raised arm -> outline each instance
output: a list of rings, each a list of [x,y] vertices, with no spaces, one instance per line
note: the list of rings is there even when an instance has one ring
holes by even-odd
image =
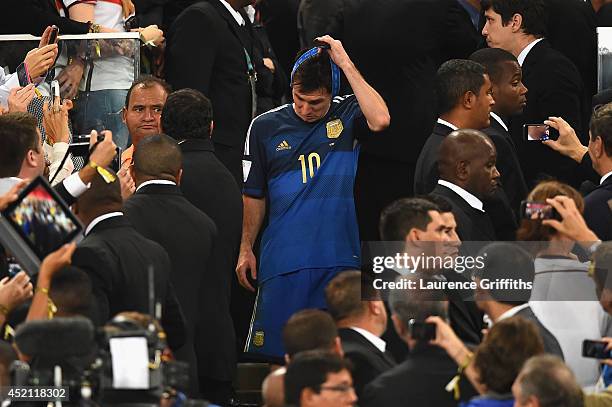
[[[329,53],[330,57],[343,72],[347,79],[356,97],[360,107],[367,121],[369,129],[376,132],[386,129],[390,123],[390,115],[386,103],[380,94],[368,84],[357,69],[344,49],[341,41],[333,39],[330,35],[317,38],[317,41],[324,42],[330,46]]]

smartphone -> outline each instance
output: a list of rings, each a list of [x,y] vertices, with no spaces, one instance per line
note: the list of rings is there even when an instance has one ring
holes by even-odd
[[[49,37],[48,44],[54,44],[56,41],[58,36],[59,30],[59,28],[53,24],[51,32]]]
[[[532,220],[536,220],[553,219],[561,221],[562,220],[560,216],[556,210],[552,206],[545,202],[529,201],[522,201],[520,209],[521,218],[526,219]]]
[[[606,350],[607,344],[606,342],[600,341],[588,340],[584,340],[582,346],[582,357],[601,359],[606,359],[611,357],[611,352]]]
[[[78,135],[73,137],[73,142],[69,144],[69,152],[75,157],[82,157],[86,164],[89,158],[90,136],[88,135]],[[121,166],[121,156],[122,150],[118,147],[116,147],[116,154],[113,160],[110,165],[110,167],[113,171],[118,172]]]
[[[543,141],[551,139],[550,134],[550,126],[543,124],[523,124],[523,130],[524,138],[528,141]]]
[[[418,322],[414,320],[410,320],[409,325],[409,332],[412,338],[413,339],[427,342],[436,338],[436,325],[432,323]]]

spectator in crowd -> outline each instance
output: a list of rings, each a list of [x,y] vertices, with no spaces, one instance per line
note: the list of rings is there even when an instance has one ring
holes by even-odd
[[[371,286],[366,284],[362,285],[361,272],[357,271],[346,271],[335,277],[326,287],[325,292],[328,308],[338,327],[343,349],[347,358],[351,361],[354,367],[352,372],[357,395],[361,395],[366,385],[379,375],[395,366],[395,361],[390,353],[386,349],[386,342],[380,338],[387,328],[387,314],[383,301],[373,299],[362,302],[362,290],[373,290]],[[363,298],[375,298],[376,293],[364,292]]]
[[[97,318],[96,313],[91,280],[86,272],[74,266],[65,266],[54,275],[51,280],[49,290],[49,299],[51,299],[57,308],[56,317],[67,317],[84,316],[90,318],[93,322]]]
[[[586,193],[584,204],[584,217],[588,225],[597,235],[601,239],[605,241],[612,240],[612,211],[609,206],[608,202],[612,197],[612,147],[612,103],[596,109],[591,119],[588,148],[582,145],[573,128],[562,118],[552,117],[545,122],[558,130],[560,135],[558,140],[551,140],[544,142],[549,147],[571,158],[582,166],[590,165],[601,178],[597,186],[586,180],[581,187],[581,192]]]
[[[119,113],[122,110],[127,93],[134,80],[134,63],[131,42],[126,47],[122,47],[118,39],[96,42],[98,48],[87,58],[79,54],[70,56],[65,62],[65,68],[56,76],[67,98],[73,98],[80,91],[77,107],[74,117],[75,127],[82,133],[101,127],[112,130],[115,143],[124,151],[129,145],[129,133]],[[92,22],[91,32],[127,32],[125,22],[136,12],[131,1],[128,7],[124,7],[122,2],[99,0],[88,2],[72,0],[62,0],[58,5],[62,14],[73,20],[84,22]],[[143,28],[133,28],[140,33],[142,41],[160,45],[164,40],[163,32],[154,25]]]
[[[357,399],[351,376],[349,363],[336,354],[324,351],[315,350],[301,353],[297,355],[288,366],[285,376],[285,405],[300,407],[355,406]]]
[[[432,315],[447,320],[447,302],[442,291],[418,289],[392,290],[390,296],[393,323],[396,331],[411,351],[405,361],[392,369],[383,373],[367,385],[360,400],[360,405],[365,407],[372,406],[456,406],[457,402],[445,388],[449,380],[456,372],[458,366],[443,350],[429,343],[429,338],[418,331],[417,327],[422,328],[426,319]],[[401,278],[415,283],[418,288],[421,279],[427,279],[427,275],[416,273]],[[464,400],[469,400],[477,392],[467,382],[461,394]]]
[[[582,386],[594,385],[599,375],[599,369],[596,361],[583,358],[581,352],[581,342],[586,337],[601,337],[606,332],[602,330],[609,318],[596,301],[594,282],[588,277],[589,265],[578,260],[572,251],[576,242],[571,235],[558,231],[547,225],[543,219],[523,219],[517,234],[517,240],[530,242],[529,246],[535,256],[535,275],[530,305],[535,315],[555,336],[561,346],[566,362],[575,373]],[[573,201],[579,213],[584,209],[583,199],[577,191],[568,185],[555,181],[547,181],[539,184],[527,197],[528,201],[543,203],[554,197],[562,196]],[[590,318],[583,317],[590,314]]]
[[[526,360],[543,352],[543,342],[534,323],[519,316],[513,316],[494,325],[473,353],[458,339],[450,327],[440,317],[429,317],[426,322],[435,323],[437,327],[435,340],[431,342],[442,347],[460,367],[460,373],[468,378],[481,395],[472,399],[469,403],[460,404],[464,407],[512,407],[514,402],[511,390],[513,383]]]
[[[500,185],[508,198],[511,208],[515,214],[519,214],[520,204],[527,194],[527,188],[516,150],[515,142],[509,132],[508,125],[510,117],[521,113],[526,105],[526,95],[528,90],[522,82],[522,70],[515,56],[506,51],[498,48],[484,48],[471,55],[470,59],[483,65],[486,69],[492,84],[492,92],[495,103],[491,112],[490,126],[482,131],[492,139],[497,151],[496,166],[500,173]]]
[[[49,36],[53,27],[47,26],[42,34],[38,47],[33,49],[28,52],[22,64],[17,68],[17,72],[7,75],[5,74],[4,69],[0,70],[0,107],[8,108],[8,97],[12,89],[17,88],[22,93],[33,91],[33,81],[39,81],[44,74],[52,67],[58,54],[58,45],[55,43],[49,45]],[[19,71],[23,69],[26,75],[20,79]],[[18,88],[26,88],[25,90]]]
[[[462,241],[480,241],[495,240],[496,235],[490,218],[483,208],[482,200],[491,195],[497,187],[500,175],[496,167],[496,152],[495,147],[489,138],[479,130],[456,130],[445,137],[440,146],[437,160],[440,176],[438,183],[431,195],[438,195],[448,200],[452,206],[457,225],[457,233]]]
[[[512,53],[518,60],[523,72],[523,82],[529,90],[525,111],[511,121],[511,132],[517,143],[521,164],[527,180],[530,185],[542,174],[552,175],[564,181],[576,183],[573,165],[570,160],[548,150],[538,142],[527,143],[523,141],[523,123],[540,123],[552,116],[565,117],[573,127],[581,131],[585,129],[588,109],[585,99],[584,87],[579,73],[573,63],[559,52],[553,49],[546,38],[546,12],[544,0],[523,1],[503,0],[486,0],[483,4],[486,20],[482,33],[485,37],[489,47],[502,48]],[[556,65],[554,71],[548,68]]]
[[[132,144],[131,146],[122,152],[121,161],[122,168],[129,167],[133,163],[132,159],[135,149],[141,140],[148,136],[161,133],[161,128],[160,126],[162,111],[167,98],[171,91],[169,85],[161,79],[151,76],[142,76],[133,82],[127,93],[125,103],[122,112],[122,118],[127,128]]]
[[[168,336],[168,343],[174,351],[185,343],[185,330],[183,316],[173,288],[170,282],[172,269],[168,254],[159,244],[145,238],[134,229],[124,216],[122,209],[122,199],[118,180],[108,183],[99,175],[92,180],[90,189],[80,197],[73,207],[74,212],[86,228],[85,237],[79,244],[72,258],[72,264],[84,270],[90,277],[98,315],[98,325],[103,325],[114,315],[122,311],[151,312],[149,305],[149,273],[153,272],[155,297],[162,305],[162,314],[161,321]],[[46,283],[50,284],[51,278]]]
[[[187,321],[188,342],[176,353],[177,359],[189,361],[191,370],[191,393],[195,395],[199,392],[207,399],[216,403],[227,403],[232,393],[231,380],[222,380],[235,363],[235,358],[226,352],[221,353],[216,349],[224,349],[233,335],[228,303],[216,303],[216,291],[221,289],[219,272],[211,268],[212,251],[216,240],[217,228],[212,220],[184,197],[179,187],[182,173],[182,158],[180,150],[175,140],[163,134],[148,137],[141,141],[133,157],[132,176],[136,184],[136,193],[125,202],[124,208],[127,218],[142,235],[160,244],[168,253],[172,267],[171,282],[179,294],[178,299]],[[213,329],[218,335],[210,336],[209,329]],[[196,332],[207,333],[201,337],[196,336]],[[167,233],[174,230],[180,234]],[[206,330],[200,331],[198,326]]]
[[[286,350],[285,360],[288,365],[294,356],[301,352],[315,350],[323,350],[335,353],[342,357],[343,353],[341,342],[335,322],[328,313],[320,310],[309,309],[298,312],[291,317],[283,329],[283,343]],[[286,369],[281,367],[268,375],[262,385],[262,396],[266,407],[284,407],[284,392],[283,383]]]
[[[483,247],[479,254],[484,259],[482,268],[476,271],[476,280],[479,285],[476,291],[476,299],[478,307],[488,316],[493,324],[516,315],[520,316],[534,323],[543,341],[545,352],[555,355],[563,359],[563,352],[556,338],[536,316],[530,307],[529,302],[532,290],[519,288],[507,289],[487,289],[480,284],[483,280],[490,281],[501,281],[505,279],[511,279],[515,282],[522,284],[532,284],[535,276],[533,259],[527,252],[518,245],[502,242],[495,242]]]
[[[45,173],[46,167],[40,134],[37,128],[36,119],[29,114],[19,112],[0,115],[0,194],[3,194],[22,179],[32,179]],[[109,165],[115,155],[115,148],[110,132],[106,132],[99,136],[95,131],[91,133],[90,146],[96,145],[95,150],[90,154],[89,163],[78,172],[71,175],[55,186],[56,191],[68,205],[74,203],[76,199],[87,190],[87,186],[98,174],[98,167],[103,167]],[[109,137],[104,137],[107,133]]]
[[[585,405],[583,393],[572,371],[557,357],[550,355],[542,355],[533,357],[526,361],[512,387],[512,391],[515,401],[515,407],[528,407],[532,406],[543,407],[581,407]]]
[[[339,271],[359,267],[360,248],[353,194],[358,148],[353,132],[355,126],[367,124],[373,131],[381,131],[389,125],[390,119],[384,100],[361,76],[340,42],[328,36],[318,38],[330,49],[313,48],[300,56],[292,78],[293,105],[288,105],[260,116],[252,122],[245,148],[245,186],[243,190],[244,212],[242,239],[237,271],[241,285],[254,292],[246,273],[256,278],[256,267],[253,247],[264,217],[266,205],[270,206],[270,218],[261,243],[258,296],[246,350],[265,358],[280,357],[284,354],[280,340],[281,327],[291,314],[303,308],[324,308],[323,288]],[[339,86],[335,72],[343,71],[356,94],[344,97],[335,97]],[[259,343],[264,331],[267,340]],[[306,246],[302,236],[309,236]]]
[[[437,72],[435,92],[438,98],[438,107],[439,117],[433,131],[420,152],[415,171],[415,179],[414,190],[416,194],[428,194],[434,189],[439,178],[438,163],[438,153],[441,143],[450,132],[460,129],[482,129],[490,126],[490,112],[495,102],[492,96],[492,84],[484,67],[476,62],[467,60],[452,60],[443,64]]]
[[[245,139],[250,121],[253,117],[255,80],[253,64],[253,43],[244,18],[239,12],[244,7],[252,3],[252,0],[231,0],[227,1],[209,0],[198,2],[186,8],[176,19],[169,30],[166,54],[166,79],[174,89],[191,88],[199,90],[211,100],[215,110],[215,124],[212,137],[215,147],[215,154],[230,171],[238,184],[242,184],[242,168],[241,163]]]
[[[436,71],[441,63],[451,58],[466,58],[477,48],[478,38],[471,22],[457,0],[431,0],[426,2],[415,0],[387,0],[382,8],[378,2],[364,1],[345,1],[342,13],[343,20],[341,40],[364,76],[381,94],[389,107],[392,122],[389,128],[379,137],[370,133],[367,128],[356,128],[356,134],[362,143],[357,177],[356,202],[361,238],[365,241],[378,240],[378,220],[381,210],[396,199],[412,195],[416,163],[420,150],[431,132],[436,118],[434,89]],[[398,177],[402,177],[401,182],[397,182]]]
[[[242,227],[242,203],[241,192],[232,175],[215,155],[215,148],[210,136],[214,125],[211,101],[198,91],[191,89],[181,89],[170,94],[163,109],[161,126],[164,132],[178,142],[182,155],[182,172],[180,188],[185,198],[212,219],[217,227],[217,236],[210,266],[211,272],[219,279],[214,291],[209,293],[221,309],[228,309],[230,301],[241,304],[244,293],[234,276],[240,243]],[[236,344],[232,325],[218,327],[220,332],[225,332],[227,336],[217,346],[216,352],[226,354],[227,360],[235,360]],[[232,318],[217,318],[214,324],[231,324],[233,318],[235,327],[241,327],[240,348],[245,342],[250,316],[240,308],[240,312],[232,314]],[[234,366],[224,365],[228,370],[218,372],[219,377],[232,381]],[[207,333],[212,326],[202,325],[202,342],[208,339],[217,340]]]

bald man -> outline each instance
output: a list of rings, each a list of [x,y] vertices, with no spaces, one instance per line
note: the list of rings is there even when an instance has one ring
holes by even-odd
[[[485,211],[483,205],[483,200],[493,195],[498,187],[500,175],[496,167],[497,156],[495,146],[487,135],[477,130],[462,129],[451,132],[441,143],[438,156],[438,169],[440,174],[436,187],[431,193],[446,198],[452,206],[457,224],[457,233],[462,241],[488,241],[497,240],[490,217]]]
[[[175,289],[187,322],[187,344],[174,355],[190,364],[190,395],[205,398],[217,404],[225,405],[231,391],[231,382],[225,382],[214,375],[218,365],[235,364],[234,353],[226,351],[223,341],[233,343],[234,334],[228,308],[221,305],[227,302],[218,301],[217,297],[222,290],[220,277],[215,276],[210,266],[212,250],[217,233],[217,229],[213,221],[184,197],[179,187],[182,174],[182,155],[176,140],[162,134],[149,136],[141,140],[132,158],[131,174],[136,186],[135,194],[124,203],[124,211],[129,220],[140,233],[161,245],[168,252],[172,267],[171,281]],[[201,337],[199,327],[203,328]]]

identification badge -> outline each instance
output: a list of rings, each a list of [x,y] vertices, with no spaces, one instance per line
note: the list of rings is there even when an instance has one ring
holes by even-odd
[[[335,139],[339,137],[343,130],[343,125],[341,120],[340,119],[336,119],[326,123],[327,137],[331,139]]]

